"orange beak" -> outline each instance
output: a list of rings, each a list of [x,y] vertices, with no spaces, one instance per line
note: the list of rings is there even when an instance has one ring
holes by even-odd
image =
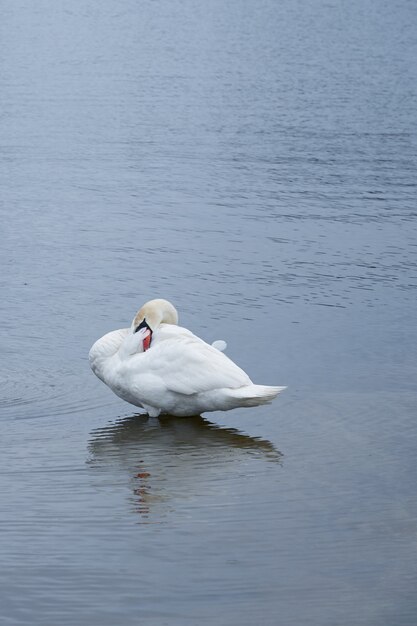
[[[149,335],[146,336],[143,340],[143,347],[144,351],[147,351],[149,348],[151,343],[152,335],[152,331],[149,331]]]

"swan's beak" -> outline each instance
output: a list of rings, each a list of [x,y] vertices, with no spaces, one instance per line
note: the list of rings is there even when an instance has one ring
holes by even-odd
[[[151,343],[152,337],[152,332],[149,328],[149,333],[143,340],[143,347],[144,351],[147,351],[149,348]]]

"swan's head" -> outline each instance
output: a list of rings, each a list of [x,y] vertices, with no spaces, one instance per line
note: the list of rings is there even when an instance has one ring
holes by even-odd
[[[168,301],[163,299],[156,299],[150,301],[143,305],[136,315],[132,323],[131,329],[133,333],[146,328],[149,332],[143,342],[145,352],[150,346],[153,332],[163,323],[172,324],[178,324],[178,315],[176,310],[172,304]]]

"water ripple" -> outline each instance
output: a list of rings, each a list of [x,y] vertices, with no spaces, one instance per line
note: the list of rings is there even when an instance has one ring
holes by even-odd
[[[84,413],[91,414],[100,409],[108,406],[113,401],[111,397],[106,401],[95,399],[96,394],[92,382],[89,378],[81,384],[79,374],[40,368],[36,369],[10,368],[5,372],[3,372],[0,381],[2,389],[2,396],[0,400],[1,415],[6,419],[31,419],[41,417],[50,417]]]

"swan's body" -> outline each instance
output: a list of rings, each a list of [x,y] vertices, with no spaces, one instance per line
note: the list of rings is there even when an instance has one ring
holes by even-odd
[[[220,351],[226,346],[222,340],[209,345],[188,330],[176,325],[178,319],[176,311],[170,303],[164,300],[153,300],[145,305],[136,315],[131,327],[110,332],[97,341],[90,350],[89,358],[92,371],[121,398],[134,405],[144,408],[151,417],[164,413],[179,416],[190,416],[209,411],[224,410],[246,406],[254,406],[270,402],[284,387],[272,387],[253,384],[248,375]]]

